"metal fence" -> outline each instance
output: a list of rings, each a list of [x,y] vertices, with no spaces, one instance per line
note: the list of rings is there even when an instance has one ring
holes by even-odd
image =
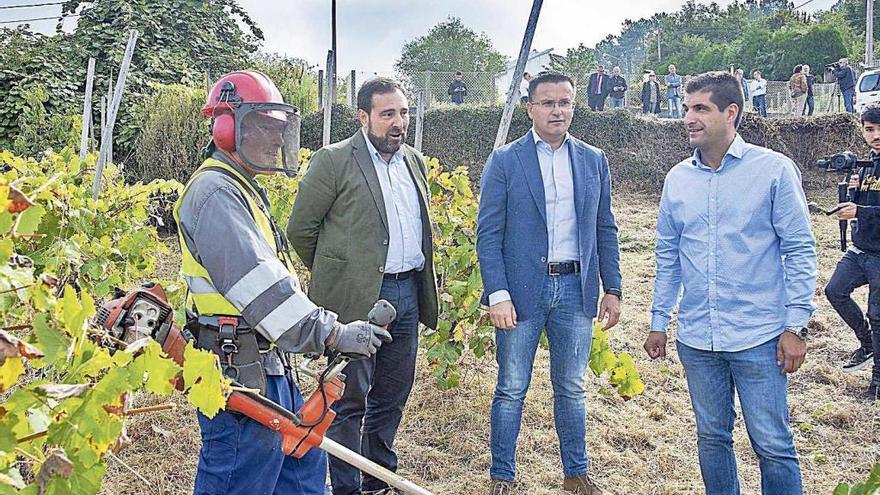
[[[499,78],[497,74],[486,72],[463,72],[462,79],[467,87],[467,93],[464,99],[464,106],[475,106],[503,104],[509,87],[509,79]],[[409,94],[413,106],[415,106],[419,92],[425,92],[427,108],[449,107],[453,106],[448,90],[455,77],[455,72],[424,72],[416,74],[411,80],[402,81]],[[818,83],[813,84],[814,102],[814,114],[841,112],[845,111],[836,83]],[[769,116],[792,116],[791,106],[787,81],[768,81],[765,99]],[[338,99],[354,106],[357,89],[366,81],[375,77],[382,76],[400,79],[396,74],[379,72],[351,71],[340,78],[340,92]],[[641,113],[642,74],[634,75],[624,75],[630,85],[626,95],[626,109],[633,112]],[[589,74],[572,75],[576,88],[576,103],[581,106],[587,106],[587,86],[589,79]],[[662,75],[658,75],[658,80],[661,84],[661,116],[668,116],[668,109]],[[745,101],[745,111],[755,111],[752,107],[751,101]],[[606,101],[606,109],[610,105]],[[684,82],[688,79],[685,75]]]

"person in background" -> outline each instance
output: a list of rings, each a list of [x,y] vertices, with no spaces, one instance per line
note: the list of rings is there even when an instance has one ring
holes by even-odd
[[[457,71],[454,77],[454,81],[449,85],[448,90],[452,103],[457,106],[463,104],[467,93],[467,87],[463,80],[463,75],[461,71]]]
[[[624,108],[625,104],[625,98],[628,87],[626,79],[620,74],[620,67],[616,66],[612,69],[612,74],[610,80],[610,104],[611,108]]]
[[[743,91],[744,97],[744,106],[743,111],[746,111],[747,102],[751,101],[750,100],[749,82],[744,78],[744,71],[741,69],[737,69],[735,72],[736,79],[740,82]]]
[[[588,104],[592,111],[603,111],[606,99],[610,91],[610,80],[609,76],[605,74],[605,70],[604,65],[599,64],[596,71],[590,75],[588,86]]]
[[[661,112],[660,95],[660,88],[655,75],[653,72],[649,74],[648,79],[643,85],[641,94],[642,108],[644,113],[658,114]]]
[[[863,397],[872,402],[877,401],[880,388],[880,171],[877,166],[859,168],[859,174],[850,180],[851,202],[843,203],[837,213],[838,219],[852,221],[852,244],[838,264],[825,288],[825,295],[835,310],[849,327],[853,329],[860,344],[843,366],[843,371],[848,372],[859,370],[869,365],[873,365],[871,382]],[[880,154],[880,105],[875,104],[867,107],[861,113],[862,136],[871,149],[870,159],[876,160]],[[851,297],[852,291],[867,284],[869,288],[866,315]]]
[[[801,116],[806,105],[807,87],[807,82],[806,77],[803,73],[803,66],[799,64],[794,67],[793,72],[788,82],[790,94],[790,98],[789,102],[790,106],[789,113],[793,116]]]
[[[666,93],[668,106],[669,118],[681,118],[681,96],[680,91],[682,83],[682,77],[677,74],[677,67],[673,64],[669,64],[668,69],[669,73],[664,78],[664,82],[666,86]]]
[[[856,73],[850,65],[847,58],[842,58],[832,65],[832,73],[837,79],[847,113],[855,113],[854,104],[855,93]]]
[[[527,104],[529,100],[529,81],[533,78],[529,72],[524,72],[520,85],[519,89],[520,101],[521,104]]]
[[[813,85],[815,84],[815,76],[811,73],[811,69],[809,65],[805,64],[803,66],[803,73],[806,75],[807,87],[806,108],[802,115],[808,116],[812,116],[814,112],[815,104],[813,89]]]
[[[753,75],[754,79],[750,82],[750,91],[752,98],[753,107],[757,110],[762,117],[767,117],[766,95],[767,81],[762,78],[762,73],[758,70],[754,70]]]

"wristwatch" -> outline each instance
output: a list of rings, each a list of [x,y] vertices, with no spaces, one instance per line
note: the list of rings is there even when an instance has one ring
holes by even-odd
[[[794,334],[803,340],[807,340],[809,331],[807,327],[801,327],[794,326],[790,327],[785,327],[785,332],[789,332]]]
[[[614,295],[617,296],[621,301],[622,299],[622,290],[618,288],[610,288],[605,291],[606,294]]]

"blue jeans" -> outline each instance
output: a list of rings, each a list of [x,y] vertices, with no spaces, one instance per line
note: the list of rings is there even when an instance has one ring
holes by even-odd
[[[738,393],[749,438],[759,461],[761,473],[761,487],[763,495],[801,495],[803,491],[799,463],[790,428],[787,401],[787,376],[781,373],[776,361],[778,337],[755,347],[737,352],[728,352],[699,350],[677,342],[678,353],[686,374],[689,392],[696,417],[698,452],[701,472],[707,495],[740,495],[740,490],[732,436],[735,417],[734,398]]]
[[[334,406],[337,416],[329,428],[327,436],[341,444],[392,471],[397,471],[398,459],[393,445],[406,403],[413,386],[418,345],[418,330],[419,312],[418,297],[419,285],[417,275],[399,280],[383,280],[379,297],[390,302],[397,311],[397,317],[388,329],[393,339],[392,343],[383,344],[375,356],[367,360],[352,361],[345,367],[346,385],[344,395]],[[361,482],[361,471],[343,461],[330,458],[330,474],[334,495],[355,495],[365,491],[377,491],[388,487],[386,483],[366,474]]]
[[[845,107],[847,112],[851,113],[855,113],[854,105],[853,104],[853,100],[855,95],[855,91],[854,87],[847,89],[842,91],[842,99],[843,97]]]
[[[667,99],[669,118],[682,118],[681,109],[681,100],[680,96],[675,96]]]
[[[525,397],[530,383],[535,355],[542,331],[546,330],[550,348],[550,367],[554,398],[554,418],[565,476],[574,477],[588,473],[588,460],[586,449],[585,374],[589,358],[592,334],[592,317],[584,313],[579,274],[553,276],[547,275],[540,294],[536,294],[537,302],[533,316],[528,320],[519,320],[515,328],[511,330],[496,329],[496,357],[499,367],[496,387],[491,410],[491,425],[490,444],[492,459],[490,474],[492,479],[513,481],[515,477],[515,455],[517,439],[520,429]]]
[[[209,419],[201,413],[197,414],[202,441],[194,488],[194,495],[324,495],[327,472],[327,455],[315,447],[300,459],[284,455],[281,450],[281,435],[239,413],[220,411],[214,418]],[[295,384],[287,376],[267,376],[267,397],[294,412],[302,406],[303,400]]]
[[[624,97],[617,97],[611,96],[610,99],[610,108],[624,108]]]
[[[752,102],[754,107],[758,110],[759,114],[763,117],[767,117],[766,95],[762,94],[758,95],[752,97]]]

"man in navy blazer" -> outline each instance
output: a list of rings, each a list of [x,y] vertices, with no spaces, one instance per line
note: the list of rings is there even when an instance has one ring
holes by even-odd
[[[573,493],[594,495],[601,493],[588,476],[584,379],[590,353],[593,318],[598,315],[608,329],[617,323],[620,313],[621,282],[617,228],[611,208],[611,191],[608,162],[604,152],[569,135],[574,103],[574,86],[569,76],[548,72],[530,80],[528,111],[534,127],[520,139],[492,152],[482,174],[478,224],[477,250],[484,286],[483,303],[489,305],[489,315],[496,328],[496,356],[499,368],[491,415],[491,495],[510,494],[515,476],[515,449],[526,395],[530,381],[535,353],[543,329],[550,343],[551,379],[554,391],[554,414],[564,471],[563,488]],[[599,305],[599,280],[603,283],[604,297]]]

